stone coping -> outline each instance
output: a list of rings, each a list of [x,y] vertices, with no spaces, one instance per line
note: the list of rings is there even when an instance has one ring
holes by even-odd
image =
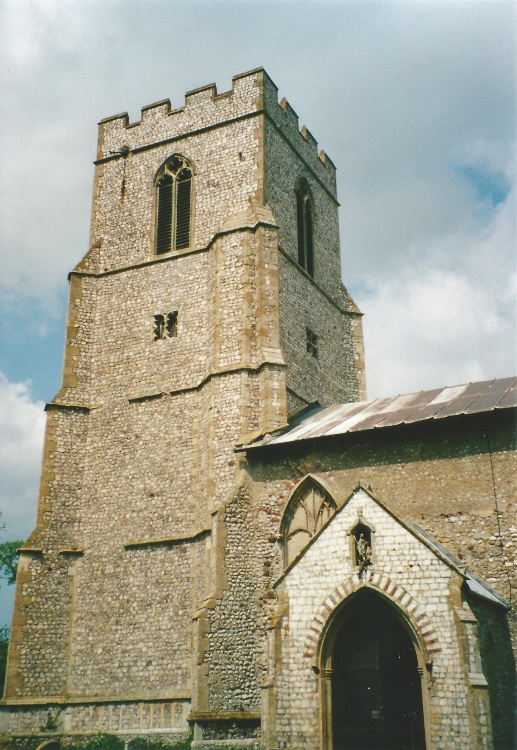
[[[129,549],[150,546],[160,546],[170,544],[175,544],[185,542],[193,541],[203,536],[211,533],[211,528],[206,527],[194,532],[190,534],[176,535],[164,538],[132,541],[124,543],[124,548]]]
[[[191,691],[180,690],[175,691],[158,691],[154,693],[138,693],[95,695],[70,695],[66,696],[58,695],[27,697],[7,697],[0,701],[0,706],[17,706],[21,707],[25,706],[46,705],[92,704],[107,703],[134,703],[143,702],[148,703],[170,701],[191,701]]]
[[[262,717],[261,712],[249,711],[192,711],[188,717],[188,721],[202,722],[221,721],[261,721]]]

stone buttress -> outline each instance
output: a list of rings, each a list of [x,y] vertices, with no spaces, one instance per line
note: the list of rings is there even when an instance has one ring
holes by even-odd
[[[261,630],[256,629],[259,586],[252,551],[241,534],[248,509],[237,443],[285,425],[289,410],[317,400],[325,404],[365,397],[360,314],[341,284],[334,167],[305,128],[300,133],[296,115],[285,101],[278,103],[276,87],[262,69],[234,77],[231,91],[219,95],[213,85],[187,93],[183,107],[172,111],[168,100],[145,107],[137,124],[123,114],[100,122],[89,250],[70,275],[70,291],[62,388],[47,408],[47,428],[36,529],[21,551],[4,705],[9,713],[8,736],[113,733],[128,738],[140,735],[180,736],[194,723],[198,745],[222,721],[230,737],[254,740],[260,723]],[[162,228],[156,226],[165,193],[160,176],[185,164],[189,174],[188,239],[157,253]],[[310,197],[313,267],[300,264],[296,188],[302,184]],[[242,558],[243,577],[228,573],[225,549]],[[233,647],[221,636],[231,623]]]

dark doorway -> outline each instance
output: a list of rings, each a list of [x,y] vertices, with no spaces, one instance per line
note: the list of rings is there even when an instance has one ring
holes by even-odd
[[[332,660],[332,694],[333,750],[425,750],[425,740],[421,680],[418,670],[417,656],[408,631],[397,617],[391,606],[380,597],[369,592],[360,592],[345,610],[334,644]]]

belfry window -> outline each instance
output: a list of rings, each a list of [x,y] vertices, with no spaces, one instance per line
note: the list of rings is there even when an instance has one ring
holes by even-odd
[[[175,250],[188,248],[191,243],[191,215],[192,193],[192,170],[186,159],[179,155],[174,155],[166,163],[160,172],[157,182],[156,254],[163,254]]]
[[[313,218],[313,204],[308,185],[305,181],[300,181],[296,190],[297,220],[298,250],[298,263],[310,276],[314,276]]]

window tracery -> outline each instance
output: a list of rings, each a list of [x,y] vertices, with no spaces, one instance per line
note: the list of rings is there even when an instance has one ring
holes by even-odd
[[[192,170],[188,162],[183,156],[176,154],[167,161],[160,172],[157,182],[156,254],[163,254],[175,250],[188,248],[191,243]]]
[[[174,311],[166,314],[155,314],[153,320],[153,340],[156,341],[168,338],[176,338],[178,330],[178,311]]]
[[[336,510],[335,502],[325,490],[313,480],[305,483],[292,498],[287,509],[282,523],[285,558],[286,567],[292,562],[307,544],[321,529],[334,514]]]

